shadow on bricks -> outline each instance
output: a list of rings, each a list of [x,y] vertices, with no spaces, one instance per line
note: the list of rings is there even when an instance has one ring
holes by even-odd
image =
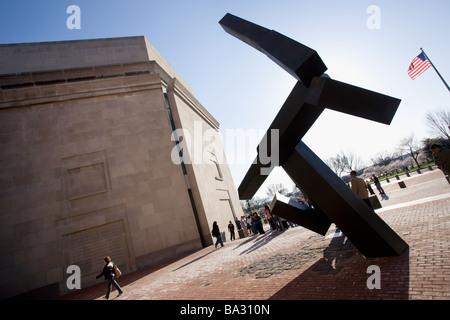
[[[258,235],[254,241],[254,242],[251,247],[241,252],[239,255],[248,254],[258,249],[267,244],[275,238],[280,235],[283,234],[283,230],[282,232],[278,231],[274,232],[266,232],[266,233],[262,235]],[[246,241],[235,248],[233,250],[237,249],[242,245],[244,245],[253,240],[252,238],[250,241]]]
[[[409,248],[400,256],[377,258],[364,258],[361,254],[346,237],[335,237],[323,251],[323,256],[311,266],[269,298],[273,300],[317,299],[325,300],[340,299],[378,299],[390,299],[401,300],[409,298]],[[374,288],[370,289],[368,285],[372,272],[368,270],[369,266],[379,266],[379,277],[380,289]]]

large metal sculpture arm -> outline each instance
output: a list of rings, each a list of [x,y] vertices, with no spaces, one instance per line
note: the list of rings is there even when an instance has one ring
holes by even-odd
[[[390,124],[401,100],[334,80],[323,74],[327,68],[316,51],[281,34],[240,18],[228,13],[219,22],[225,31],[267,55],[271,59],[299,81],[294,88],[272,123],[268,129],[265,137],[258,147],[258,155],[245,176],[238,190],[241,199],[250,199],[263,183],[273,167],[260,159],[260,149],[263,147],[269,157],[271,150],[279,150],[279,157],[277,165],[282,165],[290,152],[303,137],[325,108],[364,118],[386,124]],[[279,135],[277,141],[271,139],[272,129],[279,130]],[[265,174],[261,174],[261,169],[265,169]],[[274,147],[273,143],[281,143]]]
[[[269,128],[265,137],[258,147],[258,155],[238,188],[240,199],[251,199],[275,165],[266,161],[269,155],[273,159],[278,158],[277,165],[281,165],[296,184],[305,191],[314,203],[315,211],[305,211],[274,199],[274,214],[284,216],[313,231],[324,234],[333,221],[366,257],[399,255],[407,249],[408,245],[367,205],[350,190],[301,140],[322,112],[326,108],[386,124],[390,124],[400,103],[398,99],[337,81],[323,75],[326,67],[317,52],[299,43],[280,34],[234,16],[227,14],[219,23],[229,33],[262,52],[296,78],[298,81]],[[277,133],[276,138],[271,140],[273,129]]]
[[[322,75],[327,69],[325,65],[315,50],[303,45],[273,30],[270,30],[248,21],[227,13],[219,23],[223,27],[225,31],[263,53],[297,79],[300,80],[308,87],[313,77]]]

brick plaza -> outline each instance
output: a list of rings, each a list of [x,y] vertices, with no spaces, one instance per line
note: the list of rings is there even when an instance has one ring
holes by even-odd
[[[385,299],[408,300],[450,300],[450,185],[440,170],[426,171],[421,174],[412,173],[411,177],[401,176],[407,187],[402,190],[395,179],[382,184],[387,195],[386,200],[379,197],[382,207],[375,212],[409,244],[409,249],[399,257],[393,257],[365,259],[345,236],[335,236],[336,227],[332,225],[325,238],[302,227],[291,228],[283,232],[269,231],[264,234],[226,242],[223,248],[207,247],[178,259],[122,276],[117,280],[125,293],[116,300],[275,300],[330,299],[373,300]],[[99,280],[99,284],[73,292],[61,298],[68,300],[101,300],[106,293],[106,283]],[[374,265],[380,267],[380,289],[368,289],[367,282],[369,276],[368,267]],[[99,273],[103,266],[101,257],[99,257]],[[114,290],[110,297],[115,297],[118,292]]]

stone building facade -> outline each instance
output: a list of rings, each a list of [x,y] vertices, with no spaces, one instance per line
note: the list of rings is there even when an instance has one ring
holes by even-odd
[[[124,274],[183,255],[214,243],[210,233],[213,220],[225,231],[229,221],[241,216],[242,212],[235,187],[223,153],[218,130],[219,124],[197,100],[189,86],[143,36],[105,39],[0,45],[0,234],[0,298],[21,296],[44,298],[55,297],[70,292],[66,282],[72,274],[67,268],[72,265],[80,267],[82,288],[99,282],[94,278],[103,268],[103,257],[109,254]],[[191,133],[190,140],[173,133],[175,129]],[[202,154],[201,161],[185,161],[197,153]],[[209,139],[202,139],[198,133],[209,135]],[[179,165],[181,152],[184,162]]]

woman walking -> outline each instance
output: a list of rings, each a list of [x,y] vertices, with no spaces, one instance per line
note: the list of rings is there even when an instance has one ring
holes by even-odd
[[[218,226],[216,221],[213,222],[212,235],[217,239],[215,244],[215,248],[217,248],[217,247],[220,242],[222,248],[224,246],[223,243],[221,233]]]
[[[121,288],[115,279],[116,275],[114,269],[115,265],[114,264],[109,256],[106,256],[104,259],[105,266],[104,267],[102,273],[97,276],[96,279],[100,278],[102,275],[106,278],[104,279],[109,281],[107,293],[105,297],[105,299],[109,299],[109,296],[113,285],[116,287],[119,292],[120,293],[116,296],[119,297],[123,292]]]

